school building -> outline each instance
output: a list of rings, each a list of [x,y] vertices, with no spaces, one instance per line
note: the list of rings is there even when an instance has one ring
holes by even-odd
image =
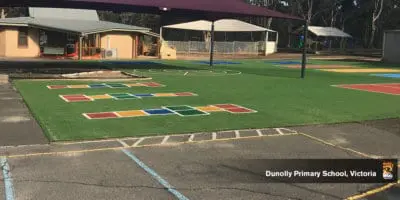
[[[43,57],[53,57],[79,59],[133,59],[142,54],[154,54],[156,57],[159,51],[157,46],[159,35],[153,32],[148,28],[103,21],[99,19],[97,11],[93,10],[46,8],[29,8],[29,17],[5,18],[0,20],[0,57],[22,57],[26,58]],[[143,48],[143,36],[152,37],[154,46]]]

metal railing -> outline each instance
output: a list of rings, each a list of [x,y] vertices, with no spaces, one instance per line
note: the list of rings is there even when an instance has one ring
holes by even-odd
[[[253,42],[243,42],[239,41],[227,42],[223,42],[216,41],[214,44],[214,52],[218,54],[231,54],[229,55],[238,54],[256,55],[265,54],[265,48],[266,44],[265,41]],[[165,41],[166,44],[171,47],[176,49],[177,53],[184,54],[210,53],[210,43],[202,41]]]

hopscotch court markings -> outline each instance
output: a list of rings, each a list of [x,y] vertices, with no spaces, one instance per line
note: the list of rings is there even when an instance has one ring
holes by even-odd
[[[59,95],[61,99],[62,99],[67,102],[86,102],[98,100],[110,99],[119,100],[136,99],[140,99],[148,97],[181,97],[198,96],[197,94],[190,92],[176,92],[174,93],[154,93],[144,94],[122,93],[115,93],[103,94],[91,95],[77,94]]]
[[[164,87],[166,86],[156,82],[142,82],[140,83],[101,83],[82,85],[51,85],[45,86],[49,89],[85,89],[104,88],[121,88],[140,87]]]
[[[163,106],[160,108],[147,109],[139,110],[115,111],[104,112],[92,113],[83,113],[83,117],[84,116],[89,119],[105,119],[116,118],[137,117],[145,116],[168,115],[176,115],[184,117],[191,116],[196,116],[209,115],[213,112],[227,112],[233,114],[237,114],[256,113],[257,111],[237,105],[233,104],[217,104],[213,105],[201,106],[194,107],[187,105]],[[201,108],[205,110],[196,109]],[[203,111],[208,110],[210,111]]]

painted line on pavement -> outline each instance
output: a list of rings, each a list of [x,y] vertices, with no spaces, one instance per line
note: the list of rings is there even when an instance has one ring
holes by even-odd
[[[383,156],[379,156],[365,153],[355,150],[351,148],[344,147],[331,143],[319,138],[303,133],[299,133],[299,134],[309,138],[313,140],[324,144],[330,146],[346,151],[354,153],[360,155],[364,157],[375,159],[383,158],[381,157]]]
[[[363,193],[348,197],[346,200],[356,200],[370,196],[384,191],[389,189],[394,186],[398,184],[400,184],[400,181],[396,182],[398,183],[390,183],[380,187],[367,191]]]
[[[10,168],[6,158],[0,158],[0,167],[2,170],[3,177],[4,181],[5,189],[5,200],[14,200],[14,191],[13,182],[12,180]]]
[[[211,142],[221,142],[234,140],[251,139],[255,139],[269,137],[279,137],[288,136],[299,135],[299,133],[289,133],[284,135],[278,134],[267,135],[259,136],[249,136],[237,138],[223,138],[212,140],[213,139],[208,140],[192,141],[177,142],[165,144],[150,144],[140,145],[128,147],[120,146],[122,147],[116,147],[102,148],[83,150],[61,151],[48,152],[40,153],[16,154],[14,155],[0,156],[0,158],[10,158],[31,157],[35,156],[56,155],[72,154],[79,153],[86,153],[93,152],[106,151],[117,150],[134,148],[153,147],[167,147],[172,145],[191,144],[195,144]]]
[[[121,140],[117,139],[118,142],[124,147],[129,147],[129,145],[125,142]]]
[[[122,149],[122,151],[144,170],[148,173],[161,184],[165,188],[177,198],[180,200],[190,200],[182,194],[171,185],[164,179],[153,170],[144,163],[131,152],[126,149]]]
[[[170,136],[165,136],[162,141],[161,144],[165,144],[168,140]]]
[[[235,134],[235,138],[240,138],[240,134],[239,130],[235,130],[234,132]]]

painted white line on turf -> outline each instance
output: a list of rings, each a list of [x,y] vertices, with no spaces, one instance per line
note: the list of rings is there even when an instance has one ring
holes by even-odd
[[[177,198],[180,200],[190,200],[182,194],[171,185],[164,179],[153,170],[144,163],[131,152],[125,149],[122,149],[122,151],[144,170],[148,173],[161,184],[165,188],[172,194]]]
[[[165,144],[168,140],[170,136],[165,136],[162,141],[161,144]]]
[[[3,177],[4,181],[5,189],[5,200],[14,200],[14,190],[13,183],[12,179],[9,165],[6,158],[0,158],[0,167],[2,170]]]
[[[116,140],[124,147],[129,147],[129,145],[123,141],[119,139]]]
[[[134,147],[135,147],[139,145],[145,138],[140,138],[131,146]]]
[[[259,137],[260,136],[261,137],[262,135],[263,137],[263,135],[260,129],[257,129],[256,131]]]

